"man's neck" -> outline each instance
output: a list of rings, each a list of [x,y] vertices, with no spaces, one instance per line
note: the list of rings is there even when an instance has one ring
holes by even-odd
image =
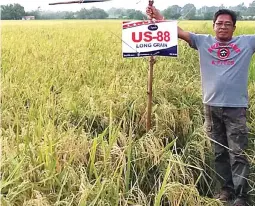
[[[217,37],[215,37],[217,41],[224,43],[226,43],[232,40],[233,37],[231,37],[228,39],[221,39]]]

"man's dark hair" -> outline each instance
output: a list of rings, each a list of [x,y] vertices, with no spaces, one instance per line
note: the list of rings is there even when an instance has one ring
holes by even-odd
[[[217,11],[214,15],[213,23],[215,23],[219,15],[226,14],[231,16],[233,23],[234,27],[236,24],[237,19],[237,15],[234,11],[227,9],[221,9]]]

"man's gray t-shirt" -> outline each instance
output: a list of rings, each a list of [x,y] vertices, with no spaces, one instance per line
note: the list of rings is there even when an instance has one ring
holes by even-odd
[[[248,72],[252,56],[255,52],[255,35],[243,35],[231,38],[233,39],[227,43],[221,43],[214,37],[210,35],[198,34],[190,33],[191,41],[190,47],[198,50],[200,59],[200,68],[202,81],[203,103],[211,106],[228,107],[248,107]]]

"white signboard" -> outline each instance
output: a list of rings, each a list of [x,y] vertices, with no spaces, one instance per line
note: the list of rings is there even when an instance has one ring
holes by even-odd
[[[153,22],[149,21],[131,21],[123,22],[122,37],[122,52],[124,58],[129,58],[151,56],[163,56],[178,57],[178,32],[177,21],[173,21],[167,20],[160,21],[158,20]]]

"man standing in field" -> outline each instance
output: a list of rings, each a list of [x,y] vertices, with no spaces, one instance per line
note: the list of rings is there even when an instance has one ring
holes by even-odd
[[[222,9],[215,13],[213,21],[213,29],[215,33],[215,37],[205,34],[197,34],[185,31],[178,27],[178,37],[188,43],[192,49],[198,50],[200,59],[200,67],[202,83],[203,99],[205,111],[205,124],[208,135],[214,140],[215,164],[217,174],[219,175],[222,189],[216,198],[224,202],[229,200],[235,197],[234,206],[245,206],[247,202],[248,185],[247,180],[249,173],[249,163],[243,151],[247,148],[248,142],[248,129],[246,125],[246,112],[248,105],[248,72],[252,57],[255,52],[255,35],[243,35],[234,37],[233,34],[236,28],[236,24],[237,16],[232,10]],[[154,6],[148,6],[146,12],[149,17],[158,20],[163,20],[164,18]]]

